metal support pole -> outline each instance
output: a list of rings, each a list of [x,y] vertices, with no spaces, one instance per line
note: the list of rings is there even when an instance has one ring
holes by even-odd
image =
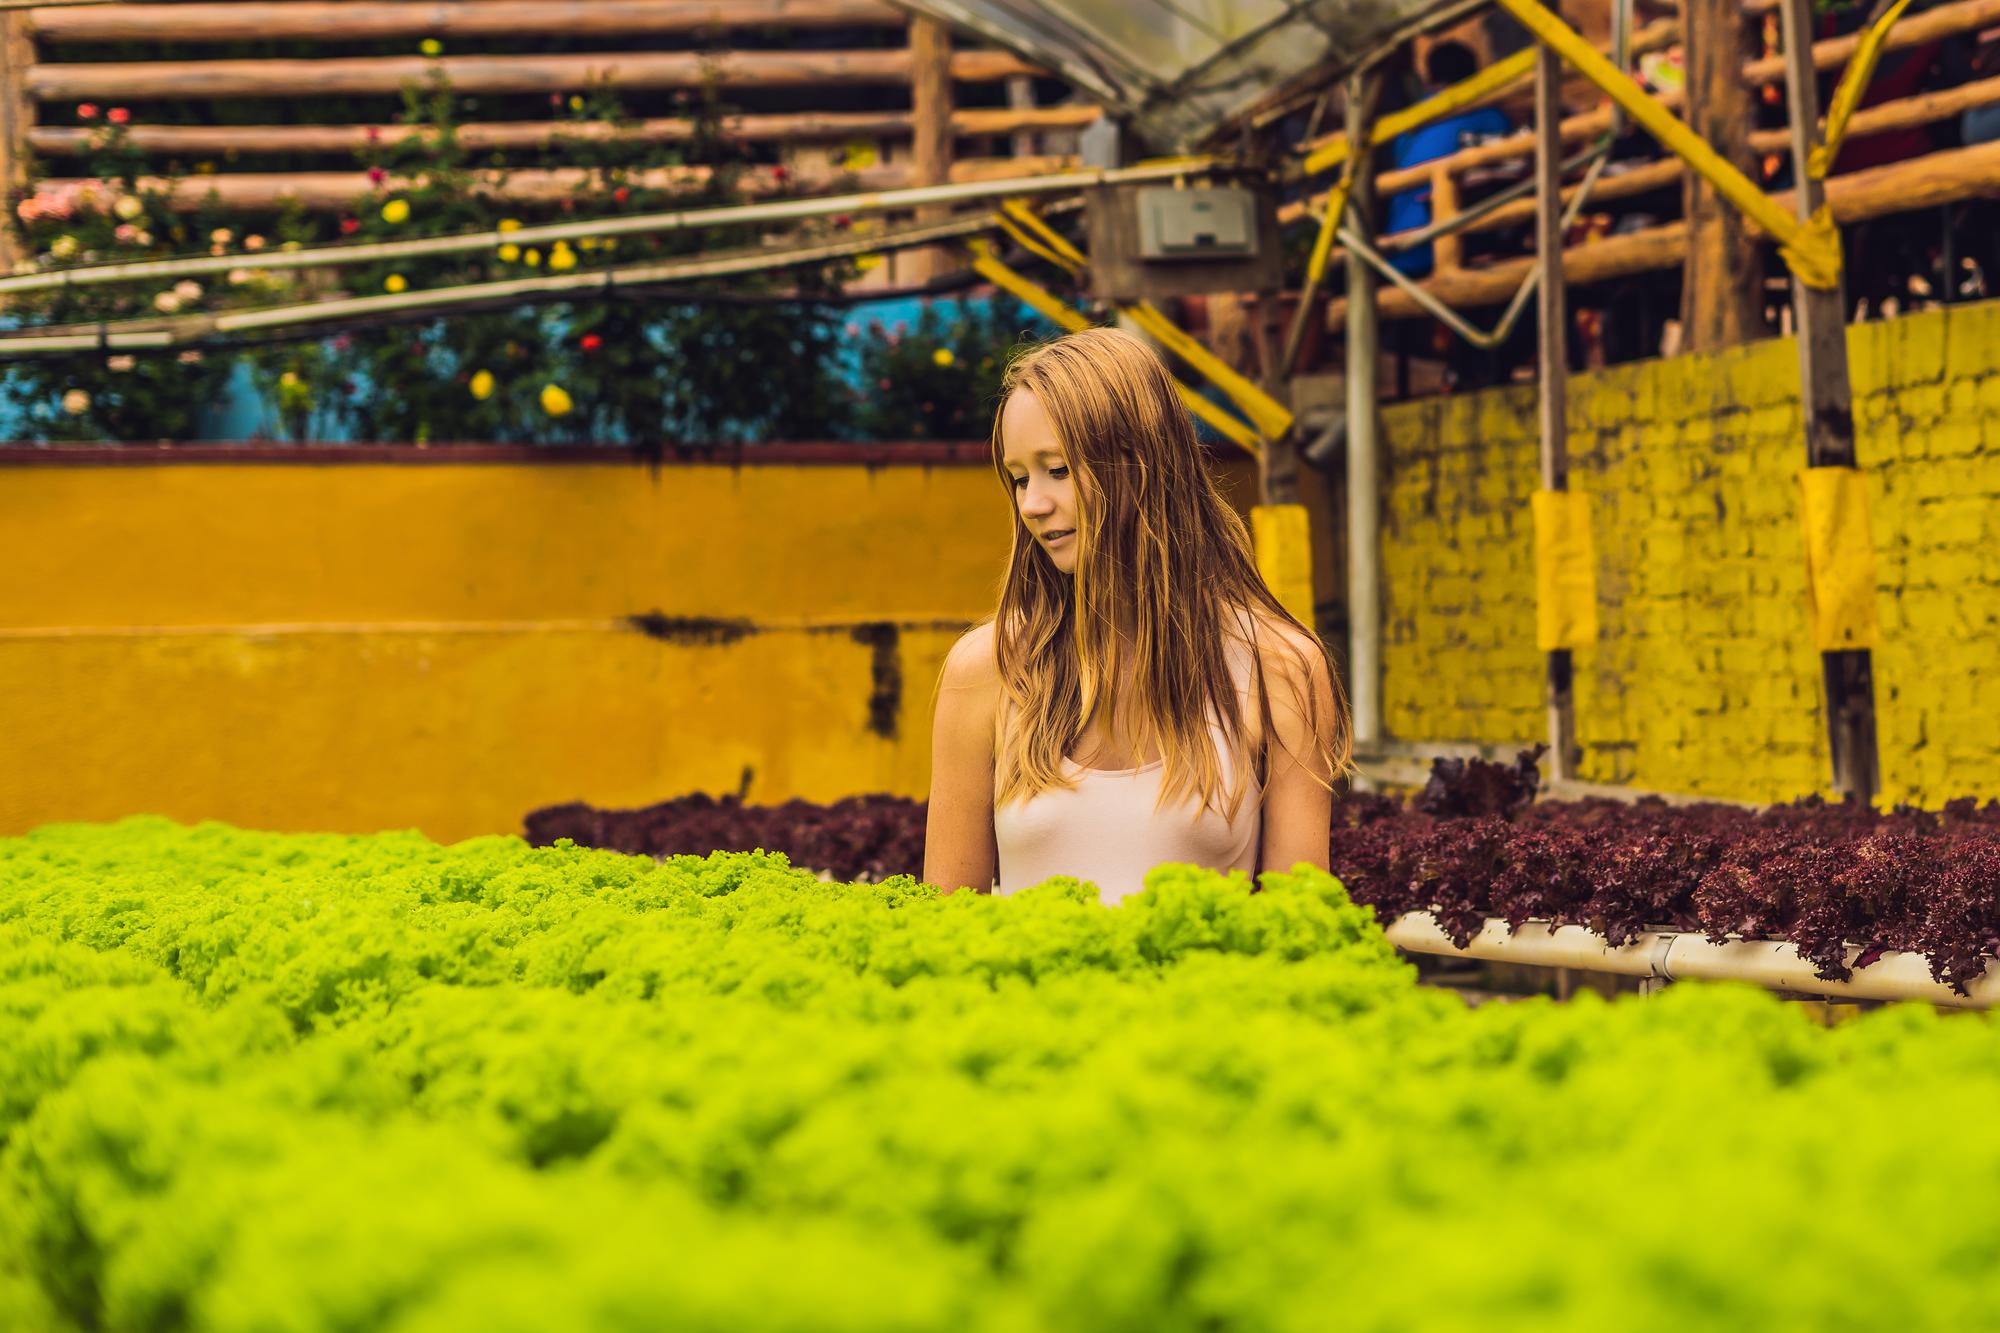
[[[1843,288],[1813,289],[1794,278],[1793,294],[1808,467],[1857,467]],[[1880,786],[1870,650],[1864,649],[1822,652],[1823,689],[1834,789],[1865,802],[1871,801]],[[1820,138],[1817,78],[1812,59],[1812,0],[1785,0],[1780,6],[1797,214],[1804,220],[1822,205],[1825,189],[1808,173],[1808,159]]]
[[[1380,503],[1377,465],[1379,428],[1377,378],[1379,331],[1374,276],[1364,260],[1350,248],[1345,257],[1347,342],[1346,348],[1347,434],[1346,465],[1348,532],[1349,691],[1352,705],[1352,739],[1357,750],[1374,746],[1382,736],[1380,641]],[[1373,154],[1367,147],[1365,120],[1373,74],[1350,76],[1345,90],[1347,143],[1357,145],[1351,193],[1354,225],[1365,237],[1373,234]]]
[[[1561,63],[1554,51],[1543,45],[1537,49],[1535,98],[1537,206],[1536,236],[1539,271],[1540,471],[1542,488],[1553,491],[1568,490],[1566,419],[1567,381],[1567,307],[1563,263],[1563,202],[1561,196]],[[1551,781],[1574,778],[1577,758],[1574,719],[1573,664],[1571,649],[1559,648],[1547,652],[1545,693],[1548,714]]]

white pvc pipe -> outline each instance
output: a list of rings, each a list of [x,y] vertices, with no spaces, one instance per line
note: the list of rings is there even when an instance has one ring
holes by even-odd
[[[1845,982],[1823,980],[1788,941],[1732,941],[1717,944],[1694,932],[1643,932],[1626,945],[1615,947],[1585,927],[1569,925],[1552,929],[1544,922],[1529,922],[1513,933],[1500,919],[1490,919],[1464,950],[1457,949],[1429,912],[1404,914],[1389,923],[1385,931],[1393,944],[1409,952],[1589,971],[1661,980],[1731,980],[1751,982],[1773,990],[1851,1000],[1913,1001],[1954,1008],[1986,1009],[2000,1004],[2000,969],[1991,962],[1963,996],[1933,979],[1924,955],[1890,950]],[[1844,959],[1851,968],[1862,950],[1850,945]]]
[[[244,270],[293,269],[373,262],[390,258],[489,251],[508,243],[525,246],[558,240],[657,233],[756,222],[770,222],[905,209],[922,205],[949,204],[1028,194],[1073,192],[1100,185],[1172,179],[1199,174],[1213,166],[1212,157],[1178,159],[1112,170],[1080,169],[1047,175],[768,202],[589,220],[401,241],[106,264],[0,278],[0,293],[50,289]]]

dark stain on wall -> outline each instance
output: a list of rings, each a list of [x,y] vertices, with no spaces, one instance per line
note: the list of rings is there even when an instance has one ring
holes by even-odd
[[[900,632],[898,626],[890,622],[872,622],[852,627],[851,638],[872,648],[871,678],[872,687],[868,703],[870,732],[892,741],[897,738],[902,688],[902,675],[900,663]]]
[[[724,645],[736,642],[756,632],[758,628],[753,622],[743,619],[730,620],[710,617],[674,617],[656,610],[625,617],[626,626],[652,638],[677,644],[707,646]]]

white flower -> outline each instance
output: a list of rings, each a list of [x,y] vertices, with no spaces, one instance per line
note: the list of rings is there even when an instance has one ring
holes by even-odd
[[[239,286],[254,282],[256,275],[253,270],[238,267],[229,271],[227,276],[229,284]]]
[[[201,299],[203,289],[199,284],[190,279],[185,279],[175,284],[174,291],[185,303]]]
[[[113,211],[118,218],[127,221],[136,220],[145,213],[145,205],[136,195],[119,195],[113,204]]]
[[[128,354],[117,354],[106,357],[106,366],[107,370],[117,373],[129,372],[135,368],[135,358]]]
[[[170,314],[179,310],[182,303],[181,298],[172,290],[165,290],[156,294],[154,301],[155,308],[162,313]]]
[[[89,411],[91,404],[91,395],[86,391],[79,388],[70,390],[64,394],[61,404],[64,411],[73,416],[79,416]]]
[[[65,234],[55,239],[51,244],[49,252],[52,257],[58,260],[66,260],[75,256],[79,248],[79,243],[73,235]]]

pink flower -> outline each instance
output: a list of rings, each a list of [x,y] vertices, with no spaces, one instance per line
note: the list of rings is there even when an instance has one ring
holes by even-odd
[[[130,113],[128,109],[123,107],[111,107],[106,114],[107,119],[114,124],[122,125],[128,123],[130,119]]]
[[[381,184],[386,178],[386,171],[378,166],[369,168],[367,175],[372,184]]]
[[[365,132],[367,141],[371,143],[379,143],[381,139],[381,127],[372,125],[367,127]]]
[[[853,322],[849,322],[844,326],[843,331],[844,336],[851,338],[858,337],[860,333],[859,326]]]
[[[891,381],[886,377],[878,379],[878,389],[886,391],[891,387]]]
[[[76,116],[82,120],[93,120],[99,115],[99,107],[94,103],[87,102],[79,104],[76,108]]]

